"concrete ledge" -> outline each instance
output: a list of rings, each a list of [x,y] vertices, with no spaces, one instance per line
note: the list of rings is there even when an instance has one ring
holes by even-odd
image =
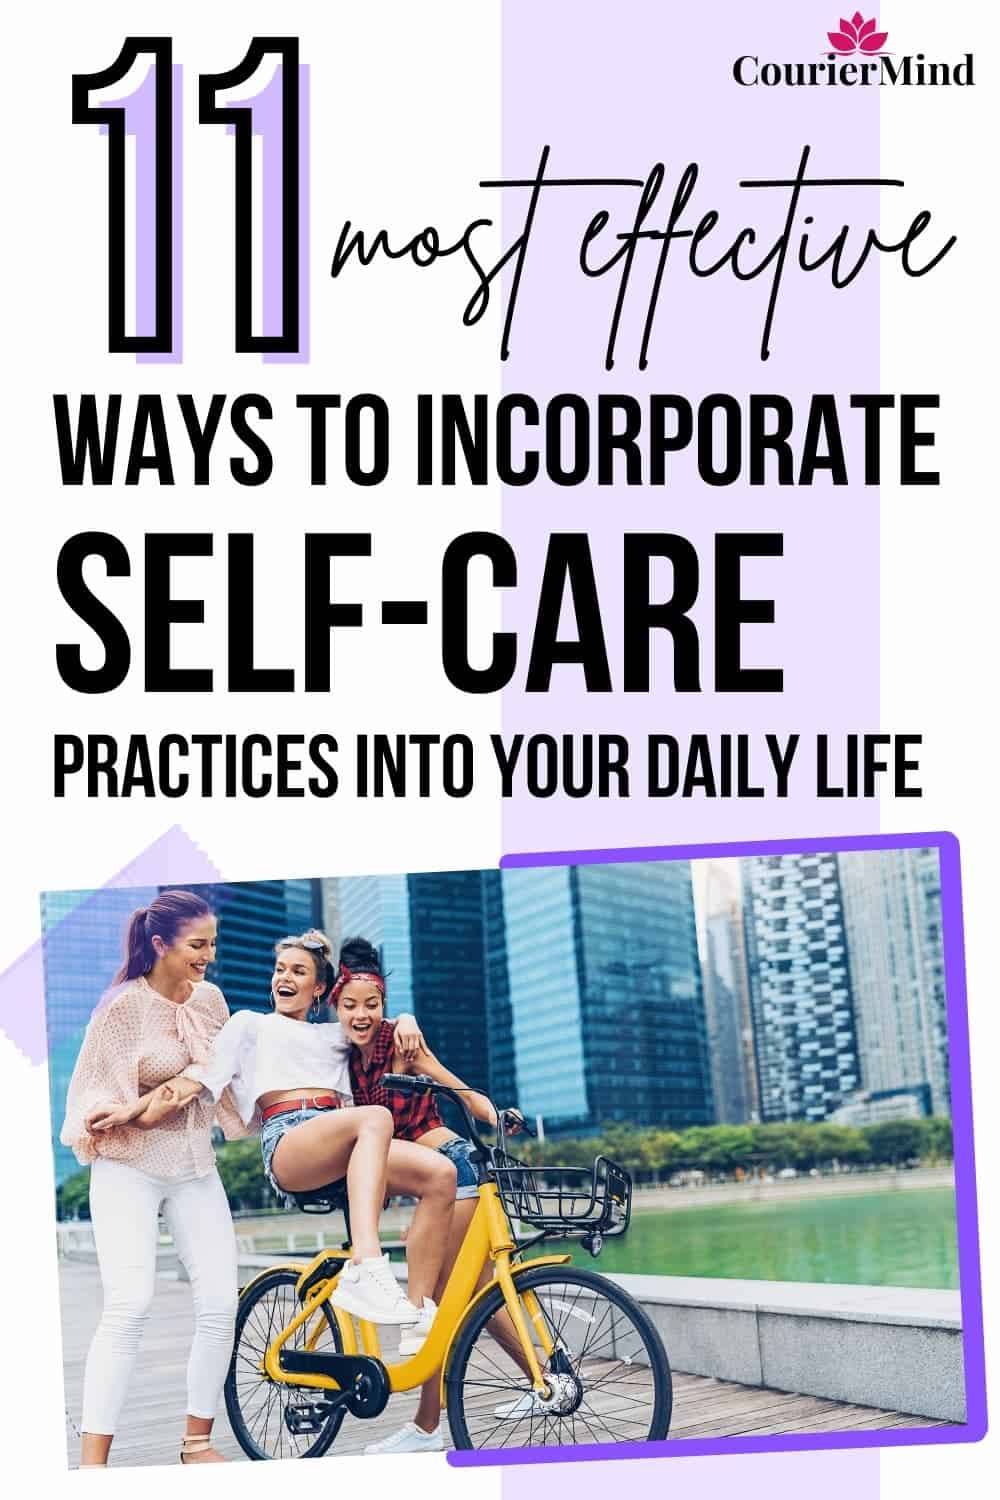
[[[672,1364],[678,1371],[954,1422],[966,1420],[960,1300],[959,1292],[912,1289],[654,1276],[618,1275],[611,1278],[646,1308],[662,1336]]]

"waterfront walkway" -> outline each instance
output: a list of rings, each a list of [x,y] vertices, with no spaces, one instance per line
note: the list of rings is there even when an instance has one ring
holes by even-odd
[[[947,1425],[927,1418],[759,1388],[701,1376],[675,1374],[672,1439]],[[185,1369],[192,1324],[190,1287],[161,1276],[123,1420],[112,1452],[115,1465],[176,1464],[184,1407]],[[63,1324],[66,1404],[72,1418],[79,1421],[84,1357],[100,1310],[101,1292],[95,1264],[63,1258],[59,1265]],[[416,1395],[396,1395],[380,1418],[365,1423],[348,1417],[332,1453],[357,1453],[408,1419],[416,1407]],[[227,1458],[243,1459],[223,1413],[217,1425],[217,1445]],[[68,1419],[67,1432],[70,1464],[77,1464],[77,1439]]]

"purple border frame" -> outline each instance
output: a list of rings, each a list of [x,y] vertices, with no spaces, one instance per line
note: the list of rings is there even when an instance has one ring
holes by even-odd
[[[457,1467],[730,1454],[901,1446],[980,1441],[988,1431],[980,1267],[959,844],[954,834],[932,833],[863,835],[747,842],[516,854],[501,859],[503,869],[663,860],[740,857],[791,853],[938,848],[941,868],[941,900],[956,1183],[956,1219],[967,1419],[954,1427],[920,1427],[847,1432],[666,1440],[632,1443],[448,1452],[448,1463]]]

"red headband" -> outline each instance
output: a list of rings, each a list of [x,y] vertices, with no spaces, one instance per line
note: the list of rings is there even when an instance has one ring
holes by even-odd
[[[329,996],[329,1003],[336,1004],[341,992],[347,983],[357,980],[369,981],[375,985],[383,997],[385,997],[385,980],[380,974],[367,971],[352,971],[345,964],[341,963]]]

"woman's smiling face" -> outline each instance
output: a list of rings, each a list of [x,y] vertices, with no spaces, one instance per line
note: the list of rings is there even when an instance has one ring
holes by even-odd
[[[351,980],[341,990],[337,1003],[338,1018],[350,1040],[361,1047],[373,1039],[384,1013],[384,998],[377,985],[367,980]]]
[[[214,961],[216,952],[217,924],[213,916],[189,920],[179,927],[175,941],[169,946],[158,936],[153,937],[152,944],[156,958],[156,967],[160,980],[178,984],[187,981],[195,985],[204,979],[207,966]]]
[[[324,985],[318,981],[316,964],[310,952],[304,949],[289,946],[281,949],[276,956],[271,988],[275,1011],[294,1019],[305,1019],[313,1003],[323,992]]]

